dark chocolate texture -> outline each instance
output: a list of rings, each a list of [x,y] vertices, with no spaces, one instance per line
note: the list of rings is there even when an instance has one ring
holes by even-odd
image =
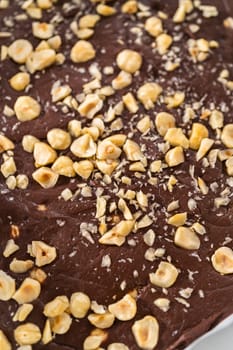
[[[0,62],[0,130],[15,143],[14,157],[18,173],[27,175],[30,180],[28,188],[11,190],[7,188],[4,177],[0,174],[0,268],[15,278],[17,287],[30,273],[14,274],[8,269],[13,257],[28,259],[27,246],[34,240],[41,240],[57,249],[57,260],[43,268],[48,275],[38,299],[33,302],[34,309],[26,320],[39,326],[42,332],[46,318],[43,314],[43,306],[58,295],[70,296],[74,292],[81,291],[100,304],[108,305],[133,290],[137,290],[137,313],[135,319],[127,322],[116,321],[107,331],[108,338],[101,346],[106,349],[112,342],[122,342],[132,350],[138,350],[131,328],[134,321],[148,315],[154,315],[159,322],[160,332],[157,350],[181,350],[233,312],[233,275],[221,275],[213,269],[210,259],[215,250],[228,241],[228,247],[233,248],[233,206],[232,191],[224,164],[218,160],[213,168],[203,166],[202,161],[196,162],[195,158],[196,152],[190,149],[185,151],[185,162],[177,167],[164,169],[157,175],[158,185],[149,184],[147,172],[138,178],[124,166],[120,176],[129,176],[132,180],[132,185],[125,185],[112,174],[112,184],[105,184],[103,179],[92,176],[86,181],[77,176],[73,181],[61,176],[55,188],[44,190],[33,180],[31,175],[35,169],[33,156],[23,150],[21,142],[24,135],[29,134],[46,141],[47,132],[54,127],[66,129],[70,119],[79,119],[84,127],[92,122],[69,108],[66,114],[59,105],[52,103],[50,93],[53,83],[58,80],[71,86],[73,96],[81,93],[83,84],[93,79],[87,70],[91,63],[96,62],[101,70],[107,66],[114,66],[114,74],[109,76],[103,74],[103,86],[109,84],[119,71],[115,63],[118,52],[125,48],[135,49],[143,56],[143,64],[139,74],[134,76],[132,85],[105,100],[103,112],[121,100],[122,95],[129,91],[135,93],[144,82],[155,81],[161,85],[165,96],[174,91],[185,91],[185,103],[177,109],[167,110],[165,103],[156,103],[154,108],[146,111],[142,104],[134,116],[125,109],[122,114],[123,129],[116,132],[127,134],[133,130],[133,139],[144,147],[148,162],[159,159],[164,160],[164,155],[157,146],[164,141],[159,136],[154,126],[145,137],[135,128],[142,115],[149,115],[153,123],[158,112],[167,111],[175,116],[177,125],[181,127],[188,133],[193,122],[199,122],[202,110],[214,107],[224,112],[224,124],[233,123],[232,111],[233,107],[232,91],[227,90],[218,80],[221,70],[227,69],[233,79],[233,30],[223,27],[224,19],[233,15],[232,2],[216,0],[202,2],[217,6],[219,13],[216,17],[204,18],[199,10],[194,10],[182,24],[173,24],[172,17],[179,3],[173,0],[162,1],[140,0],[148,6],[152,16],[163,10],[169,17],[163,20],[164,27],[174,39],[173,49],[180,61],[180,68],[168,73],[164,68],[165,61],[151,46],[154,39],[143,30],[140,41],[132,29],[145,22],[145,18],[121,13],[122,0],[110,2],[118,11],[115,15],[102,18],[95,28],[95,33],[90,39],[96,49],[96,56],[93,61],[82,64],[74,64],[68,54],[78,38],[68,29],[71,22],[88,13],[95,13],[95,6],[86,0],[75,4],[65,11],[64,4],[72,1],[58,1],[50,11],[43,11],[43,20],[48,22],[56,14],[62,15],[62,21],[56,27],[56,33],[62,36],[62,46],[60,50],[67,58],[62,65],[49,67],[43,72],[38,72],[31,76],[31,88],[26,92],[16,92],[10,86],[8,81],[18,70],[18,65],[9,58]],[[102,187],[104,195],[109,195],[109,202],[117,200],[117,189],[142,191],[151,195],[146,213],[153,216],[153,225],[130,234],[122,247],[102,245],[98,243],[99,232],[91,234],[94,245],[80,233],[80,223],[91,223],[98,228],[98,221],[95,217],[96,209],[96,190]],[[173,200],[179,200],[180,206],[174,213],[187,211],[189,224],[199,222],[205,226],[207,234],[200,236],[201,246],[198,251],[189,251],[175,246],[173,240],[175,229],[166,223],[166,208]],[[9,46],[16,38],[27,38],[35,46],[40,42],[31,33],[32,18],[17,22],[15,15],[25,12],[20,8],[20,1],[13,0],[7,9],[0,11],[0,30],[13,33],[9,38],[0,38],[0,45]],[[70,329],[65,335],[57,335],[51,343],[44,346],[41,342],[33,346],[33,350],[81,350],[85,339],[94,328],[85,318],[78,321],[73,321]],[[17,96],[27,94],[38,99],[42,107],[40,117],[32,121],[21,123],[14,117],[5,117],[3,111],[5,104],[13,108]],[[171,261],[180,271],[176,283],[164,294],[161,288],[152,285],[149,281],[149,273],[154,272],[161,260],[166,260],[171,256]],[[219,43],[219,48],[213,49],[205,62],[194,63],[188,53],[187,42],[189,38],[215,40]],[[11,320],[18,306],[15,300],[0,302],[0,328],[10,340],[13,350],[17,349],[12,331],[19,325]],[[143,240],[143,234],[151,228],[156,234],[153,248],[165,248],[165,256],[152,262],[143,258],[148,247]],[[65,201],[59,197],[63,189],[70,188],[74,194],[78,185],[86,182],[91,189],[91,197],[83,197],[80,192],[73,201]],[[21,248],[11,257],[3,258],[2,253],[11,235],[11,224],[19,226],[19,236],[14,240]],[[194,178],[201,177],[210,189],[205,196],[196,187],[190,173],[190,165],[194,165]],[[229,201],[228,205],[215,208],[214,201],[227,186]],[[191,287],[193,291],[186,306],[177,301],[180,290]],[[184,109],[196,103],[195,119],[187,123],[183,122]],[[164,312],[154,305],[154,300],[161,297],[167,297],[171,303],[168,311]],[[172,174],[179,180],[171,193],[163,186]],[[101,267],[102,257],[109,254],[111,261],[110,268]],[[200,120],[209,130],[210,138],[216,139],[216,134],[210,127],[207,120]],[[200,30],[193,34],[188,27],[190,23],[198,23]],[[197,206],[190,211],[187,203],[190,198],[195,199]],[[113,223],[114,215],[119,215],[119,210],[107,215],[113,219],[108,223],[109,228]],[[110,123],[105,123],[106,135],[111,135]],[[46,205],[46,211],[38,211],[38,205]],[[129,239],[134,239],[135,246],[128,244]],[[70,152],[64,150],[71,158],[77,160]],[[225,148],[220,142],[215,148]],[[125,280],[125,290],[120,287]],[[6,25],[12,19],[12,27]],[[121,161],[126,156],[122,152]],[[217,186],[210,187],[215,182]]]

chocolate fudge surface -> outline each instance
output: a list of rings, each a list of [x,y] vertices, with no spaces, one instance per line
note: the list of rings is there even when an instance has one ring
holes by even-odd
[[[233,312],[233,150],[233,8],[230,0],[177,1],[172,0],[108,1],[3,1],[0,11],[0,43],[1,49],[0,72],[0,235],[0,331],[1,350],[16,350],[21,345],[31,345],[33,350],[131,349],[181,350]],[[72,293],[83,293],[90,298],[91,305],[83,317],[76,317],[69,304]],[[58,296],[63,296],[68,305],[58,316],[46,315],[45,306]],[[33,45],[28,56],[19,63],[21,51],[15,53],[13,43],[23,38]],[[114,324],[102,330],[93,324],[91,313],[97,320],[100,313],[114,319]],[[34,305],[32,310],[23,322],[14,317],[19,306],[26,304]],[[37,52],[46,53],[51,54],[51,62],[41,66],[33,55]],[[25,327],[29,339],[23,339],[18,327],[30,323],[37,327],[36,335]],[[22,79],[30,79],[23,90],[18,91],[17,78],[11,78],[20,72],[27,72]],[[4,300],[6,274],[15,281],[15,288]],[[60,146],[58,131],[48,134],[54,128],[62,129],[68,144]],[[67,174],[64,163],[61,168],[56,160],[63,155],[72,167]],[[41,290],[36,298],[30,297],[38,287],[31,286],[32,280],[39,280]],[[33,97],[34,104],[26,108],[27,98],[20,103],[19,96]],[[6,245],[11,246],[13,241],[19,247],[7,255]],[[88,347],[87,340],[96,336],[97,347]],[[128,298],[124,308],[113,306],[123,298]],[[19,272],[19,261],[28,261],[28,267]],[[51,260],[44,263],[38,260],[46,258],[47,247],[52,256]],[[28,291],[20,291],[20,285],[29,280]],[[47,340],[44,330],[46,323],[52,335]],[[167,263],[167,271],[159,271],[164,265],[160,262]],[[40,251],[41,242],[46,244],[45,251]],[[149,316],[148,322],[136,323]],[[34,141],[24,135],[37,137]],[[127,312],[135,314],[127,319]],[[59,323],[64,322],[65,332]],[[82,141],[88,145],[80,147]]]

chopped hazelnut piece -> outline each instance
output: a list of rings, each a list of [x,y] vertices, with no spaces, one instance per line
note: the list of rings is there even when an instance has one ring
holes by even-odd
[[[52,170],[56,173],[63,176],[70,177],[74,177],[76,173],[73,167],[74,164],[72,160],[67,156],[61,156],[59,157],[58,157],[52,166]]]
[[[80,158],[88,158],[94,156],[96,153],[97,148],[96,144],[93,140],[91,136],[89,134],[85,134],[74,141],[73,142],[70,149],[71,149],[71,152],[76,156]]]
[[[137,112],[139,108],[136,100],[133,94],[132,93],[128,93],[122,97],[124,103],[127,108],[131,113],[135,113]]]
[[[41,185],[44,189],[53,188],[56,184],[58,180],[59,176],[59,175],[54,172],[54,171],[47,167],[41,167],[32,174],[33,179]]]
[[[22,146],[24,150],[25,151],[31,153],[34,151],[34,147],[37,142],[41,142],[37,138],[31,135],[24,135],[22,141]]]
[[[166,54],[168,50],[172,44],[173,40],[171,36],[165,33],[161,33],[163,34],[158,35],[156,39],[157,47],[159,54],[162,55]]]
[[[41,108],[39,104],[36,100],[29,96],[21,96],[19,97],[18,97],[14,105],[14,110],[19,121],[23,122],[32,120],[40,116]]]
[[[215,130],[219,128],[221,128],[223,127],[224,119],[223,113],[217,110],[213,110],[215,111],[212,111],[210,116],[209,119],[209,124],[213,130]]]
[[[34,146],[33,157],[34,155],[35,163],[36,167],[38,167],[53,163],[56,159],[57,158],[57,154],[55,150],[47,144],[43,142],[36,142]]]
[[[23,39],[19,39],[17,40],[16,40],[9,46],[8,51],[8,55],[17,63],[21,64],[25,63],[30,54],[32,53],[33,49],[32,45],[31,44],[28,40]]]
[[[15,293],[12,298],[18,302],[18,304],[30,303],[35,300],[39,297],[41,291],[41,287],[39,282],[31,278],[26,278],[23,282],[19,288]]]
[[[12,272],[17,273],[24,273],[31,269],[34,265],[33,261],[29,260],[17,260],[16,258],[11,262],[9,267]]]
[[[0,348],[3,350],[12,350],[12,347],[9,341],[6,336],[3,332],[4,331],[0,330]]]
[[[30,81],[30,75],[28,73],[24,72],[20,72],[16,74],[9,80],[10,85],[14,90],[18,91],[22,91],[29,85]]]
[[[122,70],[112,82],[112,87],[116,90],[120,90],[130,85],[131,85],[132,81],[132,75],[130,73],[123,71]]]
[[[72,90],[69,85],[58,85],[58,87],[55,83],[51,91],[52,98],[52,102],[57,102],[63,100],[68,96],[71,94]]]
[[[114,160],[119,158],[121,154],[121,149],[112,142],[109,140],[104,140],[100,142],[97,147],[97,152],[96,154],[98,159],[103,160],[111,159]]]
[[[68,130],[70,134],[74,137],[79,137],[81,134],[81,122],[77,120],[73,119],[75,120],[71,120],[68,124]]]
[[[97,328],[102,329],[110,328],[113,325],[115,318],[113,314],[109,312],[107,312],[103,314],[95,314],[93,313],[88,315],[88,318],[89,322]]]
[[[212,140],[208,138],[205,138],[201,140],[201,142],[200,146],[196,155],[196,160],[198,161],[204,157],[208,152],[210,150],[214,143],[214,140]]]
[[[229,148],[233,148],[233,124],[228,124],[224,126],[221,136],[221,139],[224,145]]]
[[[37,0],[36,3],[37,1],[37,6],[41,9],[46,10],[51,8],[52,6],[53,0]]]
[[[73,165],[73,167],[76,173],[80,176],[85,179],[88,179],[93,171],[94,170],[94,166],[92,162],[88,160],[82,160],[84,161],[76,162]]]
[[[233,252],[231,248],[227,247],[219,247],[212,256],[211,259],[214,269],[218,272],[223,275],[229,274],[233,274]]]
[[[132,319],[135,317],[137,310],[137,305],[135,300],[131,295],[127,294],[122,298],[122,299],[117,302],[113,304],[109,305],[108,310],[109,308],[110,313],[112,313],[118,320],[123,321],[127,321]]]
[[[44,306],[44,310],[43,312],[46,317],[49,317],[53,318],[62,314],[68,309],[69,305],[69,301],[67,297],[65,296],[57,296],[57,297],[48,303]]]
[[[168,151],[165,156],[165,159],[169,167],[173,167],[178,165],[184,162],[185,158],[184,160],[183,148],[180,146],[178,146]]]
[[[200,248],[200,240],[196,233],[190,228],[186,227],[179,227],[176,231],[174,241],[175,244],[180,247],[189,250],[196,250]]]
[[[184,134],[181,128],[169,128],[164,137],[164,140],[169,142],[172,146],[180,146],[186,149],[189,148],[189,141],[185,135]]]
[[[30,273],[30,277],[36,280],[40,283],[42,284],[46,279],[47,277],[47,275],[42,269],[37,268],[33,269]]]
[[[150,165],[150,170],[152,173],[156,173],[161,171],[162,169],[162,161],[160,160],[156,160],[158,161],[153,161]]]
[[[35,37],[41,39],[48,39],[52,37],[53,35],[54,30],[54,26],[53,24],[42,22],[44,23],[37,22],[33,22],[32,25],[32,32]]]
[[[117,160],[96,160],[96,166],[102,173],[110,176],[117,167],[119,165],[119,161]]]
[[[33,305],[31,304],[24,304],[20,306],[16,312],[13,319],[14,322],[24,322],[32,311],[33,309]]]
[[[81,116],[91,119],[101,110],[103,106],[103,102],[97,94],[90,94],[86,96],[84,101],[82,102],[78,108],[78,112],[82,115]]]
[[[2,175],[6,178],[10,176],[11,175],[15,174],[15,173],[17,170],[13,157],[10,157],[7,159],[2,163],[0,168],[1,170]]]
[[[52,341],[53,337],[51,328],[51,324],[49,319],[47,319],[43,330],[42,341],[44,345],[45,343],[45,345]]]
[[[118,67],[125,72],[133,74],[134,73],[140,69],[142,64],[142,56],[137,52],[132,50],[126,49],[117,54],[117,59],[116,59]]]
[[[101,17],[99,15],[93,14],[89,14],[81,17],[79,21],[79,28],[83,29],[90,28],[94,28],[96,24],[100,21]]]
[[[152,36],[156,38],[159,35],[163,32],[163,27],[162,22],[160,18],[154,16],[147,19],[145,23],[145,30]]]
[[[159,336],[159,325],[157,319],[154,317],[149,315],[144,317],[144,318],[134,322],[133,326],[132,327],[132,331],[136,341],[137,345],[142,349],[154,349],[156,346],[158,342]]]
[[[207,138],[208,138],[209,133],[207,128],[202,124],[198,123],[194,123],[192,126],[192,128],[190,138],[190,148],[195,149],[193,150],[198,150],[201,144],[202,139]]]
[[[61,36],[57,35],[55,36],[54,36],[48,39],[47,43],[49,44],[50,48],[56,51],[61,47],[62,41]]]
[[[151,128],[151,121],[149,116],[146,116],[139,120],[139,122],[137,124],[137,129],[142,133],[147,133]]]
[[[44,49],[44,50],[33,52],[31,54],[28,58],[26,64],[28,71],[32,74],[36,72],[37,71],[41,71],[46,68],[50,66],[55,63],[56,59],[56,54],[55,50],[51,49]]]
[[[233,157],[230,157],[226,162],[225,164],[226,166],[227,173],[229,176],[233,176]]]
[[[19,246],[15,243],[13,239],[11,239],[7,241],[7,243],[3,252],[3,256],[6,258],[10,257],[13,254],[17,251],[19,250]]]
[[[96,8],[96,10],[99,15],[106,16],[111,16],[115,14],[116,13],[116,9],[113,7],[103,4],[99,4]]]
[[[165,112],[162,112],[158,113],[155,120],[155,124],[158,132],[161,136],[165,136],[165,135],[170,128],[174,128],[175,126],[175,118],[170,114]]]
[[[170,302],[169,299],[165,298],[159,298],[155,300],[154,303],[156,306],[164,312],[167,312],[168,311],[170,306]]]
[[[27,188],[29,183],[29,179],[28,179],[27,175],[23,174],[20,174],[16,176],[16,180],[17,188],[24,189],[26,189]]]
[[[178,276],[178,271],[176,267],[172,264],[164,261],[159,264],[158,268],[155,273],[150,273],[149,277],[151,283],[159,287],[165,288],[169,288],[170,287],[175,283]]]
[[[187,219],[187,213],[185,212],[183,213],[179,213],[174,215],[167,220],[168,224],[172,225],[177,227],[180,226],[184,225]]]
[[[93,46],[90,42],[84,40],[80,40],[72,47],[70,55],[71,60],[75,63],[81,63],[86,62],[94,58],[96,54],[96,52]]]
[[[115,226],[110,230],[105,233],[99,240],[99,241],[101,244],[110,245],[115,245],[119,246],[123,245],[125,241],[125,237],[129,235],[133,229],[135,223],[134,220],[123,220]]]
[[[107,349],[108,350],[129,350],[128,346],[127,346],[122,343],[113,343],[109,345]],[[132,1],[127,1],[130,2]]]
[[[13,150],[15,146],[14,145],[14,144],[10,139],[5,136],[1,134],[0,135],[0,153],[10,150]]]
[[[167,104],[167,108],[170,109],[176,108],[182,105],[185,99],[185,94],[182,92],[178,91],[178,92],[171,96],[167,96],[165,99],[165,103]]]
[[[143,160],[144,158],[144,156],[141,150],[139,145],[135,142],[131,140],[128,139],[125,143],[123,147],[123,149],[126,154],[127,159],[131,161],[136,161]]]
[[[99,329],[94,329],[96,330],[92,331],[91,335],[86,338],[83,344],[83,350],[88,350],[101,349],[99,348],[103,341],[105,341],[107,337],[107,335],[104,331]]]
[[[0,300],[2,301],[6,301],[10,300],[15,292],[15,280],[7,274],[2,270],[0,270]]]
[[[35,344],[39,342],[41,338],[41,333],[39,327],[31,323],[27,323],[17,327],[14,331],[14,337],[17,343],[22,346],[25,345],[30,345]]]
[[[50,246],[47,244],[41,241],[32,241],[32,243],[28,248],[31,256],[36,258],[35,264],[39,267],[50,264],[51,263],[55,260],[57,256],[56,249],[55,247]]]
[[[70,300],[70,311],[72,315],[76,318],[85,318],[86,315],[90,308],[91,304],[90,298],[85,294],[81,292],[75,292],[77,293],[73,293]]]
[[[132,14],[133,14],[137,13],[138,9],[138,4],[136,0],[129,0],[127,1],[122,5],[121,10],[123,13]],[[112,348],[111,350],[113,350]]]
[[[53,318],[51,318],[51,328],[53,333],[58,334],[64,334],[68,332],[70,328],[72,323],[72,319],[70,315],[67,313],[65,312],[60,315]]]
[[[147,110],[150,109],[154,108],[154,104],[157,100],[159,96],[162,92],[162,87],[156,83],[146,83],[140,87],[137,93],[137,97]]]

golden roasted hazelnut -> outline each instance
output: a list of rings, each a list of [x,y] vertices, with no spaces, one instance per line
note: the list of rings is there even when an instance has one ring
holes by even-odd
[[[81,133],[83,134],[87,134],[86,133],[90,135],[93,139],[95,141],[97,141],[100,135],[99,129],[95,126],[91,126],[89,127],[85,127],[83,128]]]
[[[14,258],[12,262],[11,262],[9,267],[12,272],[17,273],[24,273],[31,269],[34,265],[33,261],[29,260],[19,260],[15,258]]]
[[[62,295],[63,296],[58,296],[54,299],[48,303],[44,306],[44,310],[43,312],[46,317],[54,318],[62,314],[68,309],[69,305],[69,301],[67,297]]]
[[[137,305],[135,300],[130,294],[126,294],[122,299],[115,303],[108,306],[109,311],[119,320],[122,321],[127,321],[132,319],[135,317],[137,310]]]
[[[126,49],[125,49],[118,54],[116,60],[118,67],[125,72],[133,74],[134,73],[140,69],[142,64],[142,56],[137,52],[132,50]]]
[[[14,144],[10,139],[5,136],[1,134],[0,135],[0,153],[10,150],[13,150],[15,146],[14,145]]]
[[[180,146],[178,146],[168,151],[165,156],[165,159],[169,167],[173,167],[178,165],[184,162],[185,159],[184,158],[183,148]]]
[[[176,267],[172,264],[164,261],[160,263],[155,273],[150,273],[149,277],[152,284],[163,288],[168,288],[170,287],[175,283],[178,276],[178,271]]]
[[[48,39],[47,43],[48,43],[50,48],[56,51],[60,48],[62,44],[62,40],[60,35],[55,35],[57,36],[54,36]]]
[[[226,274],[233,274],[233,252],[231,248],[227,247],[219,247],[212,256],[211,258],[212,264],[215,270],[221,274],[225,275]]]
[[[52,170],[56,173],[63,176],[70,177],[74,177],[76,173],[73,167],[74,164],[72,160],[67,156],[61,156],[59,157],[58,157],[52,166]]]
[[[227,173],[229,176],[233,176],[233,157],[229,157],[231,158],[227,159],[225,163],[226,167]]]
[[[136,100],[133,94],[132,93],[128,93],[122,97],[122,99],[124,103],[127,108],[131,113],[135,113],[137,112],[139,108]]]
[[[158,161],[153,161],[150,165],[150,171],[153,173],[160,172],[162,169],[162,161],[160,160],[156,160]]]
[[[45,50],[50,49],[50,47],[47,41],[43,40],[37,45],[37,46],[35,50],[36,51],[41,51]]]
[[[107,335],[105,331],[99,329],[95,329],[85,340],[83,344],[83,350],[90,350],[99,349],[99,348],[103,341],[105,341],[107,337]]]
[[[24,322],[29,315],[32,311],[33,309],[33,305],[31,304],[24,304],[19,307],[14,316],[13,319],[14,322]]]
[[[17,301],[18,304],[21,304],[30,303],[35,300],[39,297],[41,291],[41,287],[39,282],[31,278],[26,278],[18,289],[15,293],[12,298]]]
[[[152,36],[156,38],[159,35],[163,32],[163,27],[162,22],[160,18],[154,16],[147,19],[145,23],[145,30]]]
[[[132,81],[132,75],[130,73],[123,71],[122,71],[117,75],[118,76],[114,78],[112,82],[112,86],[115,90],[119,90],[123,89],[128,86],[131,85]]]
[[[32,173],[32,175],[33,179],[41,185],[44,189],[53,188],[56,184],[58,180],[59,176],[59,175],[54,172],[54,171],[47,167],[42,167]]]
[[[162,87],[156,83],[154,83],[150,82],[152,83],[147,83],[141,86],[138,91],[137,94],[137,96],[139,100],[144,106],[147,110],[150,109],[152,109],[159,96],[162,92]]]
[[[55,260],[57,256],[56,249],[55,247],[50,246],[47,244],[41,241],[32,241],[32,243],[30,247],[30,255],[36,259],[35,264],[39,267],[50,264],[51,263]]]
[[[121,154],[121,149],[112,142],[109,140],[104,140],[100,142],[97,147],[97,151],[96,155],[98,159],[102,160],[106,160],[109,159],[114,160],[119,158]]]
[[[6,184],[8,188],[8,189],[13,190],[15,189],[17,185],[16,178],[14,175],[10,175],[6,180]]]
[[[89,134],[85,134],[74,141],[73,142],[70,149],[72,153],[76,156],[80,158],[88,158],[93,156],[96,154],[97,148],[96,144],[93,140],[92,138]]]
[[[13,254],[17,251],[19,250],[19,246],[17,245],[13,239],[9,239],[11,240],[8,240],[4,250],[3,252],[3,256],[6,258],[10,257]]]
[[[137,124],[137,128],[142,134],[143,132],[143,134],[148,132],[151,128],[151,126],[152,124],[149,116],[146,116],[139,120],[139,122]]]
[[[107,349],[108,350],[129,350],[128,346],[127,346],[122,343],[113,343],[109,345]]]
[[[54,25],[50,23],[42,22],[33,22],[32,25],[32,32],[35,37],[41,39],[48,39],[53,36],[54,29]]]
[[[219,129],[223,127],[224,122],[224,118],[223,113],[217,110],[213,110],[211,113],[210,117],[209,118],[209,124],[213,130]]]
[[[16,176],[16,180],[17,188],[24,189],[26,189],[27,188],[29,183],[29,179],[27,175],[23,174],[20,174]]]
[[[41,9],[46,10],[51,8],[53,4],[52,5],[53,1],[51,0],[37,0],[36,3],[37,1],[37,6]]]
[[[184,225],[187,219],[187,213],[185,212],[183,213],[179,213],[172,216],[167,220],[168,224],[172,225],[177,227],[180,226]]]
[[[222,143],[227,147],[229,148],[233,148],[233,124],[228,124],[224,126],[221,136]]]
[[[95,314],[93,313],[88,315],[88,319],[91,324],[97,328],[102,329],[110,328],[113,324],[115,319],[115,317],[112,313],[108,312],[107,312],[103,314]]]
[[[164,312],[167,312],[168,311],[170,306],[170,302],[169,299],[165,298],[158,298],[154,301],[154,305],[155,305],[161,310]]]
[[[135,224],[135,220],[122,220],[115,226],[110,230],[105,233],[99,240],[99,243],[107,245],[115,245],[119,246],[123,245],[125,241],[125,237],[129,235],[133,229]]]
[[[121,10],[123,13],[131,14],[133,14],[137,13],[138,9],[138,4],[136,0],[129,0],[127,1],[122,5]]]
[[[101,17],[99,15],[93,14],[87,14],[89,15],[82,16],[79,21],[79,28],[81,29],[90,28],[94,28],[96,24],[100,21]]]
[[[175,118],[171,114],[164,112],[160,112],[162,113],[158,113],[155,120],[155,124],[158,132],[161,136],[165,136],[165,135],[170,128],[174,128],[175,126]]]
[[[78,108],[78,112],[79,112],[81,116],[91,119],[101,110],[103,106],[103,102],[97,94],[90,94],[86,96],[84,101],[82,102]]]
[[[12,350],[12,347],[8,339],[5,334],[4,334],[2,330],[0,330],[0,349],[5,350]]]
[[[117,167],[119,165],[119,161],[117,160],[96,160],[96,166],[102,173],[110,176]]]
[[[15,173],[17,170],[13,157],[10,157],[4,161],[1,165],[0,169],[2,174],[5,178],[9,177],[11,175],[15,174]]]
[[[57,154],[55,150],[47,144],[43,142],[36,142],[34,146],[33,157],[34,155],[35,163],[36,167],[38,167],[53,163],[56,159],[57,158]]]
[[[141,150],[139,145],[135,142],[131,140],[128,139],[125,143],[123,147],[123,149],[125,153],[128,160],[132,161],[136,161],[143,160],[144,158],[144,156]]]
[[[22,346],[25,345],[30,345],[35,344],[39,342],[41,338],[41,333],[39,327],[34,324],[30,323],[26,323],[17,327],[14,331],[14,337],[17,343]]]
[[[29,153],[32,153],[34,149],[35,144],[38,142],[41,142],[37,138],[31,135],[24,135],[22,141],[22,146],[24,150],[25,151]]]
[[[41,269],[37,268],[34,268],[30,273],[30,277],[36,280],[40,283],[42,284],[46,279],[47,278],[47,274]]]
[[[178,246],[185,249],[190,250],[196,250],[200,248],[200,240],[196,233],[190,228],[186,227],[178,227],[175,234],[174,243]]]
[[[196,160],[198,161],[204,157],[208,152],[210,150],[214,143],[214,140],[212,140],[208,138],[205,138],[201,140],[200,146],[196,155]]]
[[[155,348],[158,342],[159,336],[159,325],[157,319],[154,317],[149,315],[135,322],[134,323],[132,327],[132,331],[136,341],[137,345],[142,349],[147,349],[147,350]]]
[[[72,319],[70,315],[68,313],[64,312],[64,313],[53,318],[51,318],[51,328],[53,333],[58,334],[64,334],[68,332],[70,328],[72,323]]]
[[[47,139],[52,148],[58,150],[64,150],[68,148],[70,146],[71,142],[71,137],[69,133],[63,130],[58,128],[53,128],[55,129],[51,129],[47,134]]]
[[[88,160],[84,160],[79,162],[74,162],[73,167],[74,171],[81,177],[85,179],[88,179],[92,173],[94,169],[94,166],[92,162]]]
[[[173,40],[171,36],[165,33],[161,33],[161,34],[157,36],[156,41],[158,51],[160,55],[162,55],[166,54],[168,50],[172,44]]]
[[[9,301],[15,292],[15,280],[7,274],[2,270],[0,270],[0,300],[3,301]]]
[[[77,120],[73,119],[75,120],[71,120],[68,124],[68,130],[70,134],[74,137],[79,137],[81,134],[81,122]]]
[[[202,124],[198,123],[194,123],[192,127],[190,138],[189,143],[190,141],[190,148],[195,149],[193,150],[198,150],[201,144],[202,139],[207,138],[208,138],[209,133],[207,128]]]
[[[16,63],[22,64],[25,63],[30,54],[32,53],[33,49],[32,45],[28,40],[22,39],[17,39],[19,40],[15,40],[9,47],[8,50],[8,54],[12,60],[13,59]]]
[[[186,149],[189,148],[189,141],[183,132],[181,128],[169,128],[166,133],[164,137],[164,140],[169,142],[170,145],[175,146],[180,146]]]
[[[91,305],[91,302],[89,297],[85,294],[81,292],[75,292],[77,293],[73,293],[70,300],[70,311],[72,315],[76,318],[84,318],[89,310]]]
[[[36,100],[29,96],[22,96],[18,97],[14,105],[14,110],[16,114],[17,119],[22,122],[29,121],[39,117],[41,110],[41,108],[39,104]]]
[[[28,70],[31,74],[35,73],[37,71],[41,71],[46,68],[52,65],[56,60],[56,54],[55,50],[51,49],[46,49],[44,50],[32,52],[30,56],[28,58],[26,64],[26,66]]]
[[[80,40],[72,47],[70,55],[71,60],[75,63],[83,63],[88,61],[94,58],[96,54],[96,52],[93,46],[90,42],[84,40]]]
[[[53,337],[51,328],[51,324],[49,319],[47,319],[43,330],[42,339],[42,343],[46,345],[47,344],[52,341]]]
[[[116,13],[116,9],[113,7],[103,4],[99,4],[96,8],[96,10],[99,15],[106,16],[111,16],[115,14]]]
[[[24,72],[20,72],[16,74],[9,80],[10,85],[14,90],[18,91],[22,91],[29,85],[30,81],[30,75],[28,73]]]
[[[68,96],[71,94],[72,90],[69,85],[56,85],[54,86],[53,87],[51,91],[52,101],[53,102],[58,102],[63,100]],[[61,130],[60,128],[59,130]]]
[[[185,99],[185,93],[179,91],[174,94],[175,95],[169,96],[168,95],[165,99],[165,103],[167,104],[167,108],[170,109],[176,108],[183,104],[183,103]]]

